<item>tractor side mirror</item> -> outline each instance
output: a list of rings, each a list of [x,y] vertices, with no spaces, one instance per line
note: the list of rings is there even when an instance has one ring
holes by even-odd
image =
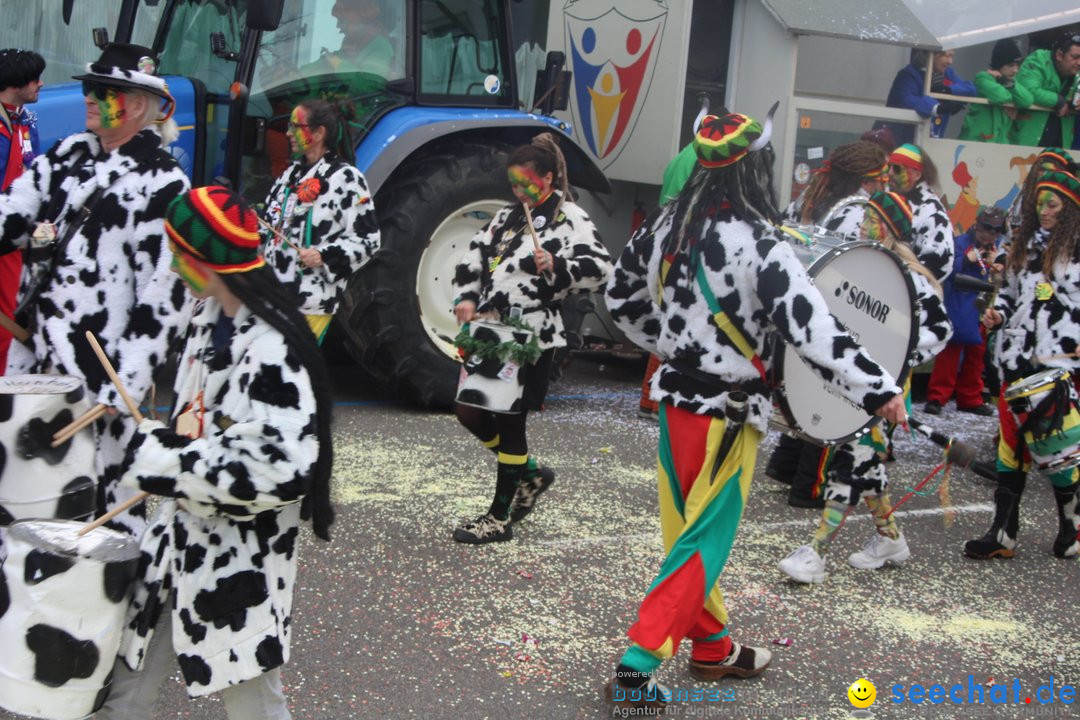
[[[558,51],[550,51],[547,55],[544,69],[537,74],[533,104],[534,110],[538,109],[544,114],[549,115],[556,110],[564,110],[568,108],[569,92],[571,84],[572,72],[562,70],[565,64],[565,53]]]
[[[250,30],[269,32],[277,29],[280,24],[285,0],[252,0],[248,5],[245,23]]]

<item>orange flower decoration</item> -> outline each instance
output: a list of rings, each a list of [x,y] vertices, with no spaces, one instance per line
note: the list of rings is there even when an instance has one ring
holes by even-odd
[[[306,203],[314,202],[322,191],[322,182],[317,178],[309,178],[301,183],[297,189],[297,196],[300,201]]]

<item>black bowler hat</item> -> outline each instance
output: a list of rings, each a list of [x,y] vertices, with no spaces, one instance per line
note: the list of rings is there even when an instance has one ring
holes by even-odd
[[[72,77],[76,80],[88,81],[119,88],[143,90],[167,100],[172,100],[164,79],[157,76],[157,60],[150,49],[140,45],[117,43],[108,43],[97,61],[86,65],[87,74]]]

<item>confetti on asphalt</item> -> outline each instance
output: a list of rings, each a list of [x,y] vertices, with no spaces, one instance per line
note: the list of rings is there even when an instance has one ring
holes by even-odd
[[[497,644],[504,645],[508,647],[512,647],[513,643],[510,641],[496,638],[492,638],[493,642]]]
[[[533,573],[527,571],[520,568],[517,572],[519,576],[525,579],[531,579],[534,577]]]
[[[608,454],[612,452],[613,448],[609,446],[605,447],[598,448],[600,453]]]
[[[789,647],[793,644],[791,638],[783,637],[785,638],[780,638],[774,639],[773,643],[780,646]]]
[[[514,655],[514,659],[519,662],[526,662],[530,661],[531,657],[526,653],[522,652],[519,652]]]

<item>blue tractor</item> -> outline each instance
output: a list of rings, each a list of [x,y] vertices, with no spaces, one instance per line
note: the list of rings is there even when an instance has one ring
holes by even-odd
[[[253,203],[261,203],[273,180],[290,161],[285,129],[292,106],[304,97],[329,97],[352,108],[357,166],[365,173],[374,197],[384,248],[351,282],[334,333],[352,357],[396,396],[424,406],[449,406],[456,384],[451,274],[472,236],[510,198],[504,167],[508,151],[543,131],[554,131],[565,151],[571,184],[587,190],[609,192],[608,179],[568,134],[565,123],[549,116],[564,94],[567,79],[555,52],[535,78],[517,78],[510,0],[63,0],[58,17],[56,0],[19,0],[0,29],[0,47],[34,47],[47,58],[47,84],[36,106],[43,147],[85,126],[80,87],[69,81],[109,40],[153,47],[176,103],[181,136],[171,149],[197,186],[225,177]],[[540,110],[526,113],[518,80],[534,86]]]

